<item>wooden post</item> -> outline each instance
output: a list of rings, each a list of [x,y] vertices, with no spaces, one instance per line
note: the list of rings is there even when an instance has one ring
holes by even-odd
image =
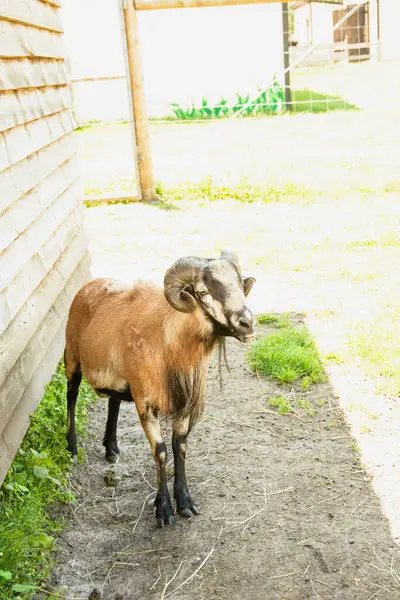
[[[123,8],[126,36],[129,72],[131,85],[130,87],[132,96],[133,117],[135,136],[137,168],[139,176],[138,187],[138,194],[141,199],[148,202],[156,200],[150,142],[147,110],[145,98],[138,29],[137,13],[132,0],[124,0]]]
[[[284,66],[285,88],[285,100],[286,108],[290,111],[292,110],[291,101],[291,95],[290,72],[290,55],[289,40],[290,36],[289,25],[289,11],[288,2],[284,2],[282,5],[282,13],[283,35],[283,46]]]
[[[369,7],[369,29],[370,37],[369,35],[370,47],[370,57],[371,61],[375,61],[379,60],[379,0],[370,0]]]

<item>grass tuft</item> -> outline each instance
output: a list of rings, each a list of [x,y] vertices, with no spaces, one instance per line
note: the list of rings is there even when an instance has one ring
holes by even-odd
[[[62,523],[50,517],[46,509],[55,502],[69,503],[75,499],[69,485],[69,469],[71,465],[71,459],[66,447],[66,395],[67,387],[62,362],[46,388],[44,396],[32,417],[30,427],[0,489],[0,599],[6,600],[29,596],[32,592],[48,575],[52,559],[51,554],[54,544],[54,534],[62,529]],[[77,431],[80,435],[84,434],[87,421],[87,409],[97,398],[87,383],[82,382],[77,409]]]
[[[305,399],[299,398],[301,399],[298,399],[297,403],[308,415],[313,417],[316,413],[315,409],[312,407],[311,402],[309,399]]]
[[[281,396],[271,397],[268,400],[269,407],[276,408],[280,414],[288,414],[293,412],[293,409],[288,398],[282,395]]]
[[[264,325],[275,328],[279,329],[291,326],[291,322],[289,317],[285,314],[281,315],[267,314],[261,314],[257,316],[257,320],[260,325]]]
[[[248,353],[248,358],[250,365],[253,370],[281,383],[291,383],[301,378],[307,378],[307,387],[312,383],[323,381],[326,377],[313,339],[308,331],[304,326],[298,327],[289,326],[282,329],[254,342]]]

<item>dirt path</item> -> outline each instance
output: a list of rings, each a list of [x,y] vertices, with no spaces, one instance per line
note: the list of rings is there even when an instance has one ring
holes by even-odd
[[[309,399],[314,417],[299,407],[297,416],[278,416],[268,409],[265,397],[283,392],[275,385],[246,371],[242,345],[230,341],[229,352],[232,376],[224,375],[224,387],[221,393],[215,372],[216,360],[210,365],[206,414],[191,435],[188,456],[188,479],[194,497],[201,507],[201,515],[189,521],[177,517],[175,528],[157,529],[151,503],[155,474],[152,457],[133,406],[124,405],[120,418],[120,435],[121,458],[114,472],[116,488],[105,485],[111,466],[104,461],[101,443],[106,415],[106,403],[101,400],[93,410],[85,464],[74,468],[73,486],[80,491],[78,506],[67,509],[72,524],[61,536],[57,562],[50,583],[59,590],[65,585],[69,596],[86,599],[96,587],[104,600],[200,599],[259,600],[334,600],[391,600],[399,597],[400,558],[378,500],[352,446],[352,441],[328,382],[315,386],[307,393],[296,392],[296,399]],[[162,594],[167,581],[172,579],[181,564],[180,571]]]

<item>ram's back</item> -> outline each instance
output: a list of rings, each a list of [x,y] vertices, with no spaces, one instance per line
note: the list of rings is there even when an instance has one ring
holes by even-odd
[[[84,375],[94,388],[122,389],[129,381],[141,379],[141,367],[150,361],[155,348],[162,348],[162,322],[170,308],[164,297],[163,290],[152,284],[139,282],[129,287],[118,281],[107,279],[96,279],[83,286],[76,295],[70,308],[66,332],[66,354],[74,365],[79,364]]]

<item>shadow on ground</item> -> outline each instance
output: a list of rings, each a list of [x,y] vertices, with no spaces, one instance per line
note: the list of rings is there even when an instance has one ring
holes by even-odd
[[[188,457],[188,477],[193,496],[201,508],[201,515],[189,521],[179,518],[173,528],[157,529],[151,503],[154,496],[155,472],[149,447],[138,421],[134,407],[125,404],[120,417],[121,458],[113,473],[103,458],[102,438],[106,416],[106,403],[101,399],[92,412],[90,438],[85,442],[87,461],[73,471],[73,487],[79,491],[79,503],[74,507],[59,507],[58,514],[70,518],[70,525],[60,537],[57,562],[48,588],[76,598],[87,599],[94,588],[106,600],[198,599],[261,600],[305,600],[309,598],[328,600],[388,600],[398,597],[398,549],[391,537],[388,524],[361,461],[329,382],[314,385],[306,392],[279,385],[250,373],[245,362],[243,345],[230,340],[228,350],[232,374],[224,376],[224,386],[220,392],[216,359],[209,365],[208,402],[204,416],[191,434]],[[268,406],[268,397],[291,393],[295,414],[279,415]],[[262,334],[266,335],[271,331],[263,327]],[[293,314],[292,319],[298,321],[302,318]]]

